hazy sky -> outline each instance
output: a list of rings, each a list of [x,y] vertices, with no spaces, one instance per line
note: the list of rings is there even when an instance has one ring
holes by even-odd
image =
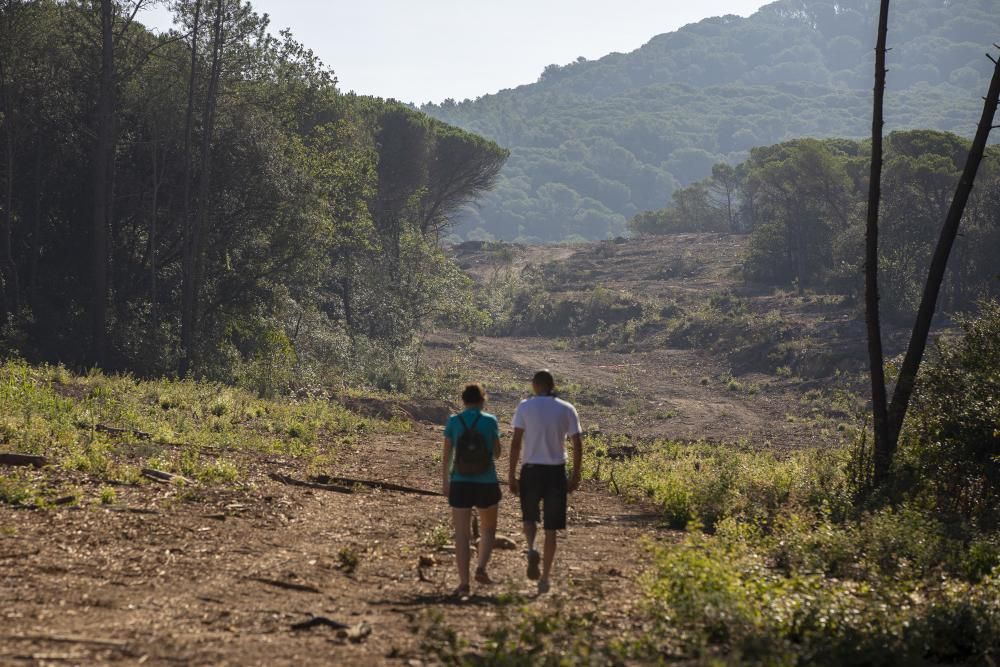
[[[711,16],[728,14],[749,15],[768,2],[760,0],[463,0],[355,0],[347,3],[324,0],[256,0],[253,7],[270,15],[272,32],[286,27],[336,72],[342,90],[388,97],[415,103],[470,98],[535,81],[548,63],[565,64],[581,56],[592,60],[615,51],[626,52],[636,49],[656,35]],[[161,8],[147,11],[142,22],[161,30],[171,27],[168,11]]]

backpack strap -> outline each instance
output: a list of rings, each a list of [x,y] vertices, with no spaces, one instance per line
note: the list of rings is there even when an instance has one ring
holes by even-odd
[[[462,425],[465,432],[472,430],[475,428],[481,416],[481,413],[478,413],[475,418],[471,424],[466,424],[461,414],[455,414],[459,421]]]

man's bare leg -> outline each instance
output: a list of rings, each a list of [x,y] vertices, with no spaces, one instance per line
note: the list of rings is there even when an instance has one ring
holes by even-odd
[[[538,553],[535,549],[535,542],[537,531],[537,523],[524,521],[523,527],[527,545],[527,564],[528,562],[527,575],[530,580],[537,580],[540,575],[538,566],[540,558]]]
[[[553,566],[557,543],[557,530],[545,530],[544,548],[543,555],[543,570],[538,586],[539,592],[544,593],[548,591],[551,571]]]
[[[529,551],[533,551],[537,532],[537,523],[525,521],[523,524],[523,531],[526,538],[527,548]]]

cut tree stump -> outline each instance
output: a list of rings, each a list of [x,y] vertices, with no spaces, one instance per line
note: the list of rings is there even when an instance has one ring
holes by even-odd
[[[17,466],[31,466],[37,468],[47,465],[47,460],[44,456],[9,453],[0,453],[0,465]]]
[[[515,550],[517,546],[516,542],[509,537],[497,534],[495,537],[494,548],[500,550]]]

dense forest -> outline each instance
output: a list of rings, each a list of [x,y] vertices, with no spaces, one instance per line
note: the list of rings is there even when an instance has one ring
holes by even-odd
[[[674,190],[706,177],[715,163],[745,161],[751,148],[803,137],[862,137],[868,135],[871,107],[873,43],[878,4],[872,0],[777,0],[748,18],[730,16],[708,19],[656,37],[635,52],[547,67],[537,83],[470,100],[423,106],[421,110],[447,122],[491,138],[512,150],[497,188],[465,211],[459,232],[466,237],[530,240],[595,239],[624,233],[627,219],[639,212],[664,207]],[[983,55],[1000,33],[1000,16],[992,0],[914,0],[898,5],[891,16],[887,129],[931,128],[971,137],[992,64]]]
[[[0,187],[0,342],[25,357],[153,374],[171,372],[247,382],[267,391],[293,366],[362,369],[372,360],[384,367],[376,383],[393,385],[400,380],[393,366],[425,318],[457,314],[463,304],[439,298],[448,286],[465,279],[440,249],[439,239],[456,209],[493,185],[508,153],[494,143],[442,123],[399,104],[339,93],[333,73],[287,32],[272,37],[267,20],[243,0],[186,0],[173,4],[177,30],[157,35],[140,25],[144,0],[5,2],[0,17]]]
[[[668,207],[636,215],[628,223],[639,234],[664,234],[695,231],[750,232],[750,247],[744,266],[747,279],[776,285],[836,289],[859,294],[863,264],[864,212],[870,154],[869,141],[801,139],[751,150],[749,159],[734,167],[721,162],[714,166],[710,177],[675,191]],[[968,151],[969,142],[954,134],[924,130],[894,132],[887,137],[881,220],[881,286],[883,311],[892,319],[905,322],[915,312],[932,252]],[[962,222],[962,233],[956,242],[944,286],[941,305],[947,311],[971,309],[979,298],[1000,293],[994,256],[1000,244],[1000,152],[993,146],[986,155]]]

